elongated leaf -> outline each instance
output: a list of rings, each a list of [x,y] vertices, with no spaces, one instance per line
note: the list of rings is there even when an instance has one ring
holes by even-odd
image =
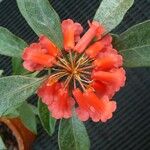
[[[37,107],[33,105],[28,103],[28,107],[30,107],[30,108],[35,115],[38,115],[38,108]]]
[[[0,135],[0,150],[7,150],[5,145]]]
[[[18,105],[24,101],[30,96],[31,96],[41,83],[43,81],[43,77],[42,79],[36,78],[32,78],[20,76],[10,76],[6,77],[0,78],[0,116],[4,114],[10,109]]]
[[[19,75],[26,74],[28,71],[24,69],[23,65],[22,64],[22,59],[20,58],[14,58],[16,57],[12,58],[12,65],[13,75]]]
[[[22,52],[23,50],[27,45],[23,40],[19,38],[14,35],[9,31],[6,29],[2,27],[0,27],[0,54],[13,57],[21,57]]]
[[[16,111],[16,107],[15,109],[9,109],[9,111],[8,111],[4,114],[2,115],[7,117],[10,118],[14,118],[19,117],[19,113],[17,109]]]
[[[43,127],[48,134],[51,135],[52,135],[55,130],[56,119],[51,117],[51,115],[46,105],[41,102],[41,100],[38,101],[39,116],[40,119]]]
[[[114,44],[115,48],[119,50],[119,51],[122,55],[124,59],[124,65],[127,67],[137,67],[150,66],[150,20],[149,20],[142,23],[136,25],[130,28],[126,31],[120,35],[115,37],[114,40]]]
[[[60,23],[59,17],[50,4],[48,0],[17,0],[18,6],[20,10],[20,11],[28,23],[35,32],[38,36],[39,35],[43,34],[47,36],[60,48],[62,47],[62,35]]]
[[[0,76],[2,76],[3,70],[0,70]]]
[[[19,115],[22,122],[25,126],[27,128],[34,133],[37,133],[36,118],[36,117],[30,106],[27,102],[24,102],[18,109],[20,115]]]
[[[86,129],[83,123],[78,120],[74,115],[72,118],[66,120],[64,119],[61,120],[59,128],[59,134],[58,138],[59,146],[60,150],[89,150],[90,148],[90,144]]]
[[[108,32],[115,28],[122,20],[124,16],[130,7],[133,5],[134,1],[135,0],[103,0],[100,5],[100,6],[97,11],[94,17],[94,20],[96,20],[100,22],[107,30]]]

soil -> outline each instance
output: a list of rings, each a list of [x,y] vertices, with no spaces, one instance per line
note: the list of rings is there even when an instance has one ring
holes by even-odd
[[[2,138],[4,142],[4,143],[8,150],[19,150],[17,141],[11,130],[9,129],[7,125],[1,122],[0,123],[0,135]]]

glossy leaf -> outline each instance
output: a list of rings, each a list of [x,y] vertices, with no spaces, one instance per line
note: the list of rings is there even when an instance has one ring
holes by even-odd
[[[136,25],[130,28],[126,31],[120,35],[114,37],[114,46],[122,55],[124,59],[124,65],[127,67],[144,67],[150,66],[150,22],[149,20],[142,23]]]
[[[41,102],[41,100],[39,100],[38,103],[39,117],[41,121],[42,125],[46,132],[50,135],[52,135],[55,130],[56,119],[52,117],[51,116],[51,115],[46,105]]]
[[[43,78],[32,78],[20,76],[7,76],[9,77],[4,77],[0,78],[0,116],[1,116],[10,109],[14,108],[18,105],[22,103],[24,101],[35,92],[35,91],[40,85],[43,80]]]
[[[62,47],[62,37],[61,26],[60,22],[59,17],[55,11],[50,4],[48,0],[17,0],[18,6],[20,10],[20,11],[30,26],[35,32],[38,36],[39,35],[43,34],[47,36],[60,48]]]
[[[0,54],[13,57],[19,57],[20,59],[23,50],[27,45],[23,40],[19,38],[14,35],[9,31],[6,29],[2,27],[0,27]]]
[[[76,116],[71,117],[73,118],[67,119],[62,119],[59,126],[59,135],[58,139],[59,145],[60,150],[89,150],[90,148],[90,143],[88,135],[85,127],[84,124],[77,119]]]
[[[134,1],[135,0],[103,0],[100,5],[100,6],[97,11],[94,17],[94,20],[96,20],[100,22],[107,30],[108,32],[115,28],[118,24],[119,25],[123,18],[126,13],[131,6],[133,5]]]
[[[25,102],[18,108],[19,114],[19,116],[22,122],[25,126],[27,128],[34,133],[38,133],[37,132],[36,117],[30,105],[31,104],[29,104],[26,102]]]

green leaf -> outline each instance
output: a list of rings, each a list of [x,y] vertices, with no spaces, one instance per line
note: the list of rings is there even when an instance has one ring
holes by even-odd
[[[0,54],[12,57],[19,57],[20,59],[23,50],[27,45],[23,40],[19,38],[14,35],[9,31],[6,29],[2,27],[0,27]]]
[[[142,23],[136,25],[130,28],[126,31],[120,35],[114,37],[114,44],[113,44],[116,49],[120,52],[124,59],[124,65],[127,67],[146,67],[150,66],[150,20],[149,20]]]
[[[39,117],[41,121],[43,127],[48,134],[51,135],[54,133],[55,129],[56,119],[52,117],[51,116],[51,115],[46,105],[41,102],[41,100],[39,100],[38,103]]]
[[[3,141],[1,135],[0,137],[0,150],[7,150],[5,145]]]
[[[135,0],[103,0],[100,5],[100,6],[97,11],[94,17],[94,20],[96,20],[100,22],[107,30],[109,32],[117,26],[122,20],[124,16],[130,7],[133,5],[134,1]]]
[[[11,109],[4,114],[3,116],[5,116],[9,118],[14,118],[19,117],[19,113],[16,109],[15,107],[15,109]]]
[[[90,148],[90,143],[88,135],[85,127],[83,123],[78,120],[75,116],[72,116],[72,118],[65,120],[67,119],[62,119],[60,123],[59,129],[59,133],[58,138],[59,146],[60,150],[89,150]]]
[[[31,104],[29,104],[26,102],[24,102],[18,109],[20,115],[19,115],[22,122],[25,126],[27,128],[34,133],[38,133],[37,132],[36,117],[30,105]]]
[[[24,101],[35,92],[35,90],[39,87],[41,83],[44,79],[45,78],[32,78],[20,76],[7,76],[9,77],[4,77],[0,78],[0,116],[1,116],[10,109],[14,108],[18,105]]]
[[[21,58],[17,58],[13,57],[12,60],[12,65],[13,75],[22,75],[28,73],[28,71],[24,69],[23,65],[22,64],[22,59]]]
[[[41,71],[37,71],[30,73],[26,74],[27,77],[36,77],[40,72]]]
[[[61,29],[61,25],[59,17],[55,11],[50,4],[48,0],[17,0],[18,6],[20,10],[20,11],[28,23],[38,36],[39,35],[43,34],[45,35],[51,39],[59,48],[62,48],[62,41],[63,41]]]
[[[0,76],[2,76],[3,70],[0,70]]]
[[[35,115],[38,115],[38,108],[35,106],[31,104],[28,104],[28,105],[32,111]]]

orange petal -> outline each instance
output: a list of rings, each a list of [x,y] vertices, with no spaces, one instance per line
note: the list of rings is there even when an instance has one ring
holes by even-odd
[[[68,20],[64,20],[62,23],[62,30],[63,34],[64,46],[65,50],[68,50],[66,51],[73,49],[75,44],[75,38],[74,40],[75,36],[74,38],[75,34],[75,27],[74,22],[70,19],[66,19]]]
[[[96,80],[100,81],[105,83],[106,82],[114,85],[114,89],[115,88],[119,89],[117,88],[124,86],[126,77],[125,76],[125,72],[123,68],[119,68],[121,69],[115,69],[110,72],[102,71],[94,71],[92,77],[93,75],[93,79]]]
[[[93,62],[93,65],[98,69],[102,70],[106,70],[110,69],[114,67],[120,67],[122,64],[122,59],[121,55],[108,53],[101,53],[97,59]]]
[[[55,55],[56,57],[59,51],[58,49],[53,42],[49,40],[46,36],[42,35],[41,37],[40,35],[39,42],[43,49],[46,49],[50,55],[55,57]]]
[[[78,88],[73,90],[73,94],[76,100],[80,107],[87,109],[86,103],[83,96],[83,94]]]
[[[102,83],[97,81],[93,81],[95,82],[92,82],[91,86],[95,89],[96,93],[97,94],[99,95],[97,96],[102,96],[106,94],[107,90],[106,87],[107,86]]]
[[[92,45],[87,48],[86,50],[86,54],[91,58],[93,58],[97,56],[98,54],[104,47],[105,46],[103,42],[99,41],[97,42],[96,42]]]
[[[75,47],[74,50],[80,53],[82,53],[85,49],[95,36],[97,32],[98,27],[99,29],[99,24],[97,23],[92,23],[89,29],[83,36],[79,41]]]
[[[49,55],[45,54],[36,53],[32,53],[30,56],[31,60],[35,63],[43,65],[46,67],[51,67],[55,61],[55,58]]]
[[[88,90],[84,93],[83,94],[83,95],[86,100],[90,106],[91,110],[92,108],[96,110],[95,111],[101,112],[102,110],[103,112],[103,106],[104,108],[103,102],[97,97],[93,91]]]

